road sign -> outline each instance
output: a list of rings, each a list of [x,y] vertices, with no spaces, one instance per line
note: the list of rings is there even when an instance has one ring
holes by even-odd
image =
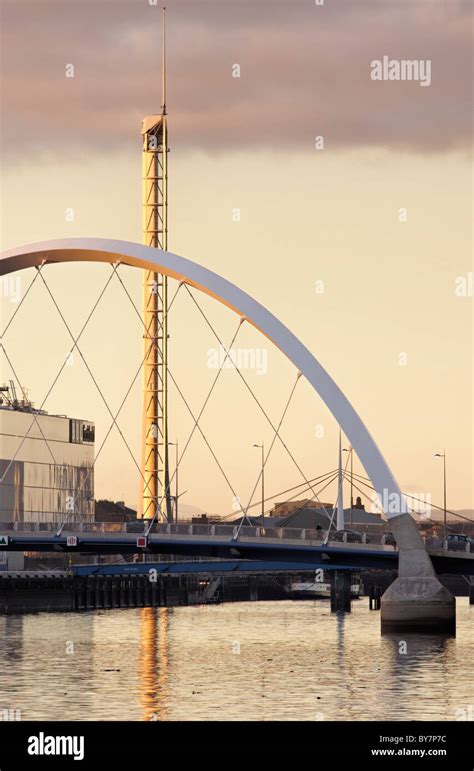
[[[146,548],[148,544],[148,540],[146,536],[138,536],[136,542],[137,547]]]
[[[9,542],[9,536],[0,536],[0,547],[4,546],[8,546]]]
[[[78,544],[78,540],[77,536],[67,536],[67,546],[77,546]]]

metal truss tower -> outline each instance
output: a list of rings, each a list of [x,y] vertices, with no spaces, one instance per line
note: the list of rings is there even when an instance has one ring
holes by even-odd
[[[142,456],[143,489],[140,509],[142,517],[159,519],[162,513],[169,522],[173,517],[169,480],[168,399],[168,294],[167,277],[152,271],[145,271],[143,288],[144,292],[143,309],[144,331],[144,380],[143,401]],[[166,16],[163,8],[163,100],[161,114],[145,117],[142,126],[143,148],[143,240],[145,245],[167,251],[168,221],[168,136],[166,105]]]

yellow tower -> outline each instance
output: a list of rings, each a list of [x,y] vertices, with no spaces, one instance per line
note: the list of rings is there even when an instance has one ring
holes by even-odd
[[[171,496],[169,487],[168,436],[168,321],[167,317],[168,303],[167,277],[149,270],[144,275],[144,295],[143,306],[144,330],[144,380],[143,403],[142,452],[143,489],[138,509],[142,517],[159,519],[161,513],[172,522]],[[145,245],[167,251],[168,211],[168,179],[167,175],[168,141],[166,102],[166,9],[163,8],[163,100],[161,114],[146,117],[142,124],[143,150],[143,240]]]

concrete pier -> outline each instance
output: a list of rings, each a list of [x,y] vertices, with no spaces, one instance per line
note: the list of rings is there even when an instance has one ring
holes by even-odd
[[[440,582],[435,573],[433,566],[415,522],[409,513],[391,518],[390,523],[399,548],[399,558],[398,577],[384,593],[381,603],[381,624],[382,632],[418,632],[455,634],[456,624],[456,613],[455,598]]]

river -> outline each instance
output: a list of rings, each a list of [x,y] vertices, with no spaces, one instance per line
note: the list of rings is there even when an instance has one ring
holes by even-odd
[[[367,598],[353,602],[352,614],[331,614],[328,602],[316,601],[247,602],[193,607],[126,609],[80,613],[42,614],[1,616],[0,683],[0,709],[4,718],[42,720],[237,720],[439,720],[474,719],[474,606],[469,606],[467,598],[457,598],[458,630],[456,638],[414,635],[380,636],[380,612],[369,611]]]

